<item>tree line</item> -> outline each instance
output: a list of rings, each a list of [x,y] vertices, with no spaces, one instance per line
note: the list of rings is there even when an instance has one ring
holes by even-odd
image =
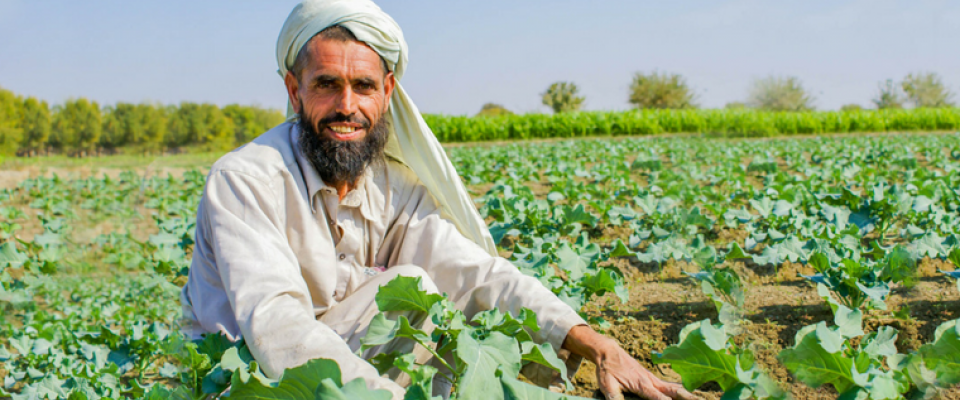
[[[284,115],[278,110],[234,104],[221,107],[212,104],[184,102],[176,105],[118,103],[113,105],[102,106],[85,98],[67,100],[62,104],[51,106],[45,101],[32,97],[25,98],[0,87],[0,155],[32,156],[42,154],[65,154],[73,156],[124,153],[156,153],[194,149],[201,151],[224,151],[250,141],[262,133],[284,121]]]
[[[928,108],[955,107],[954,94],[943,82],[942,78],[934,72],[917,72],[909,74],[899,81],[891,79],[879,83],[877,94],[870,100],[875,109]],[[635,73],[629,87],[627,101],[636,109],[698,109],[696,91],[681,74],[653,71]],[[725,104],[726,109],[749,108],[767,111],[813,111],[815,99],[804,86],[799,78],[792,76],[769,76],[753,80],[746,99]],[[585,100],[575,82],[554,82],[540,95],[543,104],[556,113],[579,111]],[[496,116],[513,114],[497,103],[486,103],[477,116]],[[847,104],[840,108],[845,111],[863,109],[859,104]]]

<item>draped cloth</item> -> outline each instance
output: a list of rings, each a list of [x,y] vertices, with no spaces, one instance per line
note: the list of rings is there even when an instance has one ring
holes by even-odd
[[[436,137],[423,119],[417,107],[399,82],[405,72],[408,60],[408,48],[399,25],[370,0],[305,0],[294,8],[284,24],[278,39],[276,53],[279,76],[284,77],[293,65],[300,50],[314,36],[327,27],[339,25],[347,29],[381,56],[386,62],[396,81],[388,112],[383,116],[391,121],[388,141],[385,150],[386,155],[410,167],[441,207],[441,215],[452,222],[463,235],[476,243],[493,256],[498,255],[493,239],[454,167]],[[290,121],[298,118],[288,102],[287,116]]]

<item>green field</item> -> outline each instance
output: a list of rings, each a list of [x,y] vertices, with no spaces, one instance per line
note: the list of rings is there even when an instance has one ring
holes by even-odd
[[[447,147],[448,151],[505,257],[544,284],[656,374],[683,383],[703,397],[830,399],[838,398],[904,399],[938,395],[959,399],[960,289],[960,133],[740,140],[687,137],[589,139]],[[215,398],[232,382],[232,396],[290,396],[292,380],[274,382],[260,375],[246,348],[215,337],[193,344],[178,334],[179,289],[184,284],[192,250],[196,208],[213,153],[155,157],[42,157],[4,160],[2,172],[26,174],[0,191],[0,398]],[[454,373],[459,399],[504,398],[502,393],[471,391],[480,382],[517,398],[560,398],[515,380],[521,365],[530,361],[553,366],[552,350],[523,344],[530,317],[485,313],[471,326],[438,297],[422,304],[444,322],[450,348],[460,349]],[[372,399],[366,389],[340,381],[336,364],[314,362],[287,372],[307,394]],[[601,397],[591,366],[585,363],[568,388],[570,396]],[[417,387],[426,387],[434,372],[399,358],[373,362],[415,370]],[[432,340],[381,321],[383,332]],[[484,356],[508,361],[496,366],[480,363]],[[479,349],[479,359],[465,357],[467,347]],[[601,132],[565,136],[615,136]],[[412,389],[407,398],[426,398]]]

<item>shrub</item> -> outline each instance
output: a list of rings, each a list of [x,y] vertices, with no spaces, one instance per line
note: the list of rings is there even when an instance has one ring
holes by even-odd
[[[813,109],[812,103],[813,99],[802,85],[797,77],[780,77],[772,76],[755,80],[751,88],[747,104],[752,107],[764,110],[779,111],[807,111]]]
[[[514,113],[499,104],[493,103],[487,103],[482,106],[480,112],[475,116],[482,117],[496,117],[510,115],[514,115]]]
[[[952,99],[954,94],[947,89],[939,75],[932,72],[925,73],[912,73],[907,75],[904,79],[901,85],[908,101],[915,107],[920,108],[940,108],[953,106]]]
[[[543,104],[551,108],[556,113],[560,113],[578,111],[586,98],[578,95],[579,89],[573,82],[555,82],[548,88],[546,92],[542,93],[542,100]]]
[[[846,104],[842,106],[841,105],[840,111],[848,112],[853,111],[860,111],[864,108],[859,105],[859,104],[852,103],[850,104]]]
[[[654,72],[648,74],[636,73],[630,86],[629,103],[640,109],[650,108],[665,109],[687,109],[696,108],[695,95],[683,77],[678,74]]]
[[[872,101],[878,109],[899,109],[903,108],[903,95],[899,87],[895,84],[893,80],[889,79],[884,82],[885,83],[878,84],[879,92],[877,96]]]

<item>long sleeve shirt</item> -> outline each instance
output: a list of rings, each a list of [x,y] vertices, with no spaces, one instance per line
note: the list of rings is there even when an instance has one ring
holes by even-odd
[[[183,289],[184,330],[197,339],[203,333],[220,331],[233,339],[243,338],[267,376],[276,377],[284,370],[318,357],[338,361],[345,382],[360,376],[373,383],[379,379],[375,369],[357,356],[335,332],[317,319],[371,276],[390,266],[410,264],[423,268],[438,286],[469,318],[477,312],[494,308],[517,314],[523,306],[536,312],[541,330],[532,334],[537,342],[548,342],[558,351],[570,328],[586,322],[534,278],[524,275],[506,259],[492,256],[458,232],[455,226],[441,215],[440,207],[410,169],[392,159],[369,168],[356,187],[340,201],[335,190],[324,183],[310,163],[301,156],[296,143],[300,133],[295,124],[285,123],[221,158],[212,166],[198,210],[196,240],[188,282]]]

